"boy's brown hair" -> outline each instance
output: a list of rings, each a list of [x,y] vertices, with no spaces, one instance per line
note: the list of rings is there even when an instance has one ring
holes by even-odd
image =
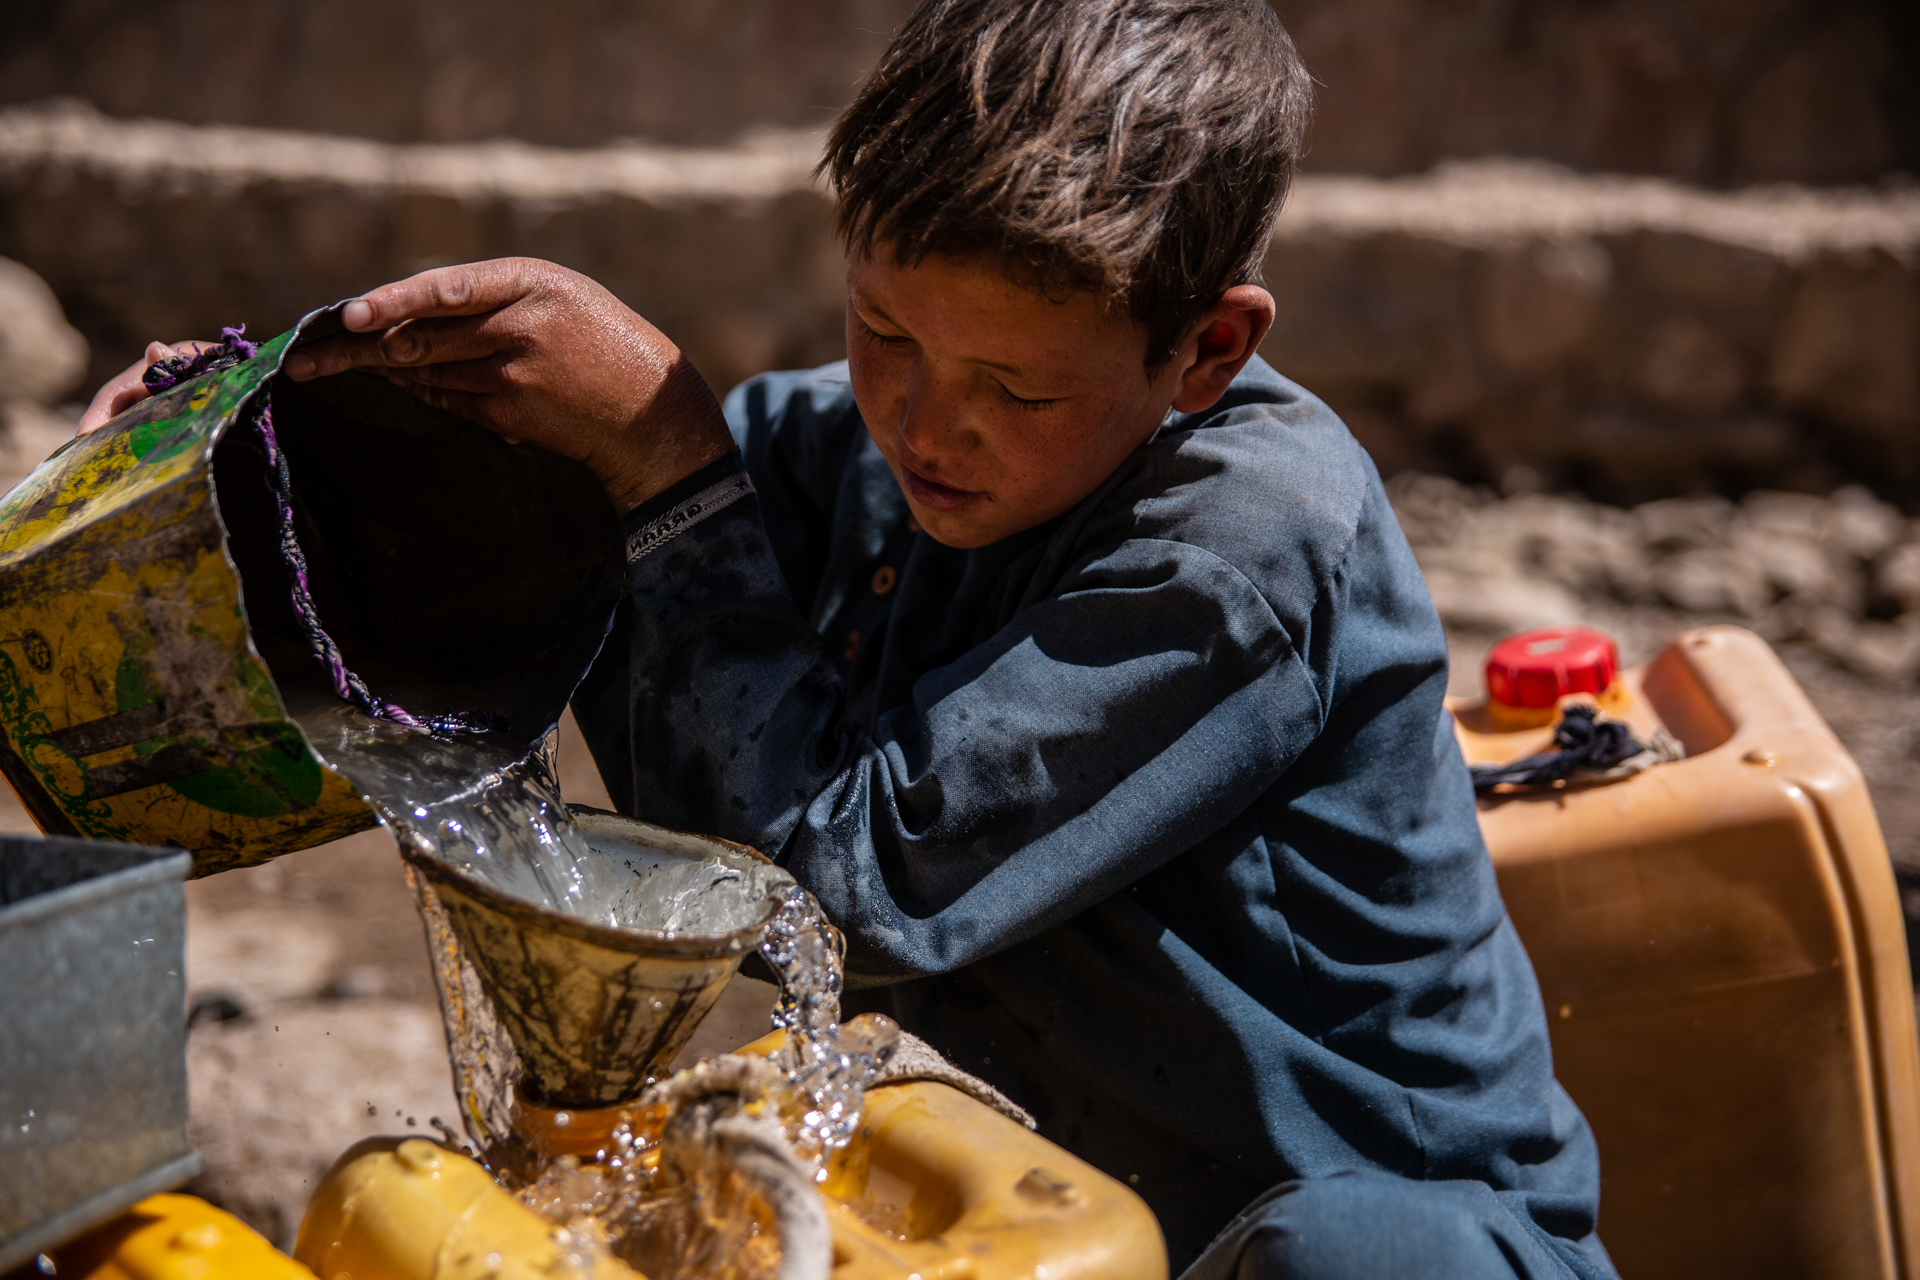
[[[1310,109],[1310,80],[1285,29],[1263,0],[926,0],[910,16],[833,130],[821,166],[838,193],[837,229],[850,252],[866,254],[881,245],[900,266],[934,255],[983,259],[1046,292],[1090,288],[1120,303],[1148,332],[1147,365],[1158,368],[1225,288],[1256,280],[1300,150]]]

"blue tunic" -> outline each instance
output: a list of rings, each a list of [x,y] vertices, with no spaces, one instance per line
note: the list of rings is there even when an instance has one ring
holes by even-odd
[[[1438,617],[1370,459],[1326,406],[1255,359],[1212,410],[1175,416],[1078,507],[1050,523],[977,550],[953,550],[916,531],[898,487],[862,425],[843,365],[756,378],[727,397],[725,411],[745,456],[713,465],[628,516],[631,597],[574,708],[617,804],[664,825],[716,833],[763,849],[792,871],[847,934],[850,982],[878,986],[899,1021],[1030,1109],[1042,1133],[1136,1188],[1159,1215],[1177,1269],[1251,1199],[1280,1182],[1353,1170],[1482,1182],[1574,1272],[1598,1275],[1596,1146],[1580,1113],[1554,1080],[1538,985],[1500,899],[1443,699],[1448,658]]]

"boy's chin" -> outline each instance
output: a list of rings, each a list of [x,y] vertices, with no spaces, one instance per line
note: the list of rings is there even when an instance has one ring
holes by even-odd
[[[953,513],[930,510],[910,501],[909,506],[914,520],[925,533],[939,543],[957,549],[974,549],[986,546],[1016,531],[1012,529],[1001,531],[994,527],[1000,522],[981,518],[985,513],[970,511]]]
[[[956,549],[969,550],[987,546],[1042,523],[1045,519],[1036,519],[1024,522],[1009,518],[1007,513],[990,509],[954,514],[923,510],[910,502],[910,510],[922,531],[939,543]]]

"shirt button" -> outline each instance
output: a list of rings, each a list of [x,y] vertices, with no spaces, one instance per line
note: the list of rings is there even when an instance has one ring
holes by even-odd
[[[897,584],[898,578],[897,570],[890,566],[883,566],[874,573],[871,582],[871,589],[875,595],[884,596],[890,594]]]
[[[843,653],[844,659],[850,662],[855,659],[859,650],[861,637],[859,631],[855,630],[849,632],[846,638]]]

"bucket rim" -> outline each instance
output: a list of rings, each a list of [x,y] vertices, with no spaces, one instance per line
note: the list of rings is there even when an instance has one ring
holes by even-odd
[[[613,926],[541,907],[492,886],[440,858],[402,841],[400,851],[407,864],[418,869],[436,891],[443,886],[519,923],[535,925],[551,933],[629,954],[691,959],[709,959],[745,953],[758,947],[781,904],[781,892],[777,889],[764,895],[762,915],[753,923],[722,933],[673,932]],[[756,849],[724,838],[660,826],[590,806],[568,805],[569,812],[577,818],[614,820],[642,840],[654,835],[668,837],[670,843],[691,842],[774,868],[788,885],[796,883],[782,868]]]

